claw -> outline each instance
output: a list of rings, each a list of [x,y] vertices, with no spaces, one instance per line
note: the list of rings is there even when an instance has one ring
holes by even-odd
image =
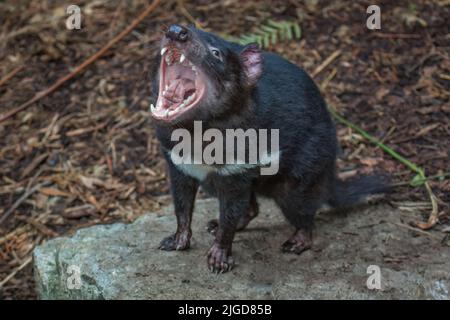
[[[226,272],[232,269],[233,265],[233,260],[230,254],[230,249],[226,248],[222,248],[215,244],[209,250],[207,259],[208,267],[210,270],[218,275]]]
[[[282,246],[282,251],[287,253],[291,253],[300,254],[305,251],[311,248],[312,241],[310,232],[306,232],[302,230],[297,230],[292,237],[288,239]]]
[[[182,232],[176,233],[163,239],[160,243],[158,249],[163,250],[169,251],[176,250],[184,250],[189,248],[190,246],[191,231],[183,231]]]

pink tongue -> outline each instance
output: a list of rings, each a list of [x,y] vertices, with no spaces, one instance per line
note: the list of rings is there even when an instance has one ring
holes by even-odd
[[[177,103],[178,103],[183,101],[185,97],[184,96],[187,90],[195,89],[195,87],[193,81],[188,79],[175,79],[169,81],[167,90],[165,90],[165,94],[163,95],[165,98]]]

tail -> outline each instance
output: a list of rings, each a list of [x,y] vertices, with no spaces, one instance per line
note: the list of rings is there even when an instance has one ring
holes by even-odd
[[[336,178],[332,197],[329,204],[335,209],[345,209],[354,207],[361,204],[367,203],[367,201],[372,196],[389,192],[391,190],[391,186],[387,177],[381,176],[371,175],[369,176],[363,176],[353,179],[343,181]]]

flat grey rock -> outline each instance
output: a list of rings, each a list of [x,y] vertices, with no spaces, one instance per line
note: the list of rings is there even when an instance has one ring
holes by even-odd
[[[72,236],[52,239],[34,250],[34,270],[39,296],[43,299],[450,299],[450,250],[437,239],[408,229],[403,226],[409,221],[424,218],[419,215],[396,210],[386,205],[373,206],[341,215],[329,212],[318,215],[314,237],[314,248],[299,256],[281,253],[280,246],[293,231],[276,207],[269,200],[259,200],[261,213],[244,231],[237,234],[233,249],[233,255],[237,265],[231,272],[219,275],[208,272],[205,254],[214,240],[205,228],[207,221],[217,216],[218,206],[215,199],[197,200],[194,216],[193,240],[189,251],[166,252],[157,249],[160,240],[174,231],[176,227],[175,218],[170,207],[159,212],[146,214],[130,224],[99,225],[80,230]],[[366,283],[369,276],[367,270],[370,265],[378,266],[381,274],[381,289],[368,289]],[[442,237],[442,233],[435,233],[435,237]]]

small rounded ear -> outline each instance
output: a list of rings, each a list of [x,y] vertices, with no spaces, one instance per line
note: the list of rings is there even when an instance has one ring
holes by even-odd
[[[255,85],[261,76],[263,69],[263,60],[262,53],[259,47],[256,43],[252,43],[245,46],[244,48],[240,53],[240,58],[245,76],[246,80],[246,84],[251,87]]]

